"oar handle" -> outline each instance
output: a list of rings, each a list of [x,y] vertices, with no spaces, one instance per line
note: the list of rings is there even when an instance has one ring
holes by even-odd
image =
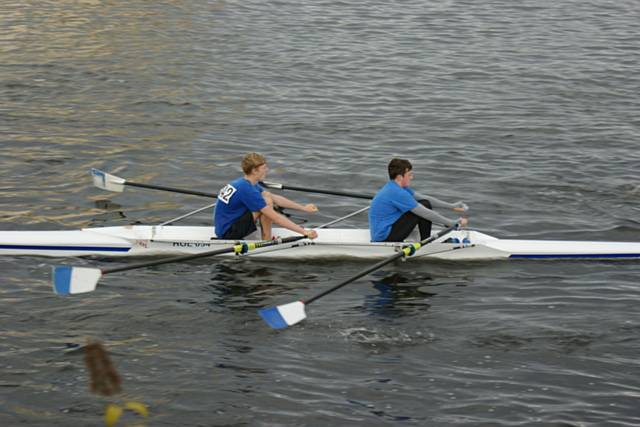
[[[217,198],[217,194],[183,189],[162,186],[126,181],[125,180],[124,185],[135,187],[150,189],[166,191],[185,194],[207,197],[213,198]]]
[[[306,238],[306,236],[291,236],[285,238],[256,242],[240,242],[232,246],[210,251],[194,254],[180,256],[141,263],[105,269],[101,270],[102,275],[106,274],[131,270],[155,266],[164,264],[180,262],[229,253],[233,253],[242,254],[255,249],[294,242]]]
[[[365,194],[339,191],[299,187],[270,182],[264,181],[259,183],[268,188],[287,190],[306,192],[313,193],[325,194],[341,196],[355,198],[368,199],[372,199],[374,195],[369,195]]]
[[[422,247],[438,239],[452,231],[460,228],[460,223],[455,223],[455,224],[442,230],[435,235],[425,239],[417,243],[414,243],[403,247],[403,253],[407,256],[412,256],[418,250]]]

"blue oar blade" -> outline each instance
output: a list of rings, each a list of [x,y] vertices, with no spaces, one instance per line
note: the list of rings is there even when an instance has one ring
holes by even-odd
[[[76,267],[68,266],[55,266],[53,269],[52,281],[55,294],[66,295],[90,292],[95,290],[98,281],[102,274],[101,269]]]
[[[306,315],[303,302],[299,301],[275,307],[264,308],[259,310],[260,315],[269,326],[275,329],[283,329],[299,322],[306,318]]]

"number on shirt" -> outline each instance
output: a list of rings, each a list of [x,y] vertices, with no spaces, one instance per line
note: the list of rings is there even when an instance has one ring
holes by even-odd
[[[231,198],[235,193],[237,191],[236,188],[229,184],[228,184],[223,188],[221,189],[218,196],[218,200],[219,200],[227,204],[229,203]]]

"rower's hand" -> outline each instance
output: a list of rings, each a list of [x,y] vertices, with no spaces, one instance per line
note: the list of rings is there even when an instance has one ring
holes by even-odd
[[[314,239],[318,237],[318,235],[316,231],[311,229],[305,229],[303,235],[307,237],[307,238]]]
[[[468,223],[468,219],[466,218],[459,218],[458,221],[459,226],[462,227],[466,227]]]
[[[460,201],[459,201],[454,204],[454,206],[453,211],[458,212],[462,212],[460,213],[466,212],[470,209],[468,207],[464,202]]]
[[[303,211],[311,213],[313,212],[317,212],[318,210],[317,206],[314,204],[307,204],[303,206]]]

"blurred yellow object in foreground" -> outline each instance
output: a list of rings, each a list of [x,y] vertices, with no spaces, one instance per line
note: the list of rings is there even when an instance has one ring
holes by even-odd
[[[90,381],[90,388],[92,392],[104,396],[112,396],[121,392],[121,378],[111,361],[109,354],[100,342],[91,342],[85,346],[85,363],[89,371]],[[106,427],[112,427],[116,425],[122,416],[125,410],[129,410],[146,418],[149,414],[147,406],[142,403],[133,401],[126,401],[122,406],[112,403],[108,404],[105,409],[104,419]]]

